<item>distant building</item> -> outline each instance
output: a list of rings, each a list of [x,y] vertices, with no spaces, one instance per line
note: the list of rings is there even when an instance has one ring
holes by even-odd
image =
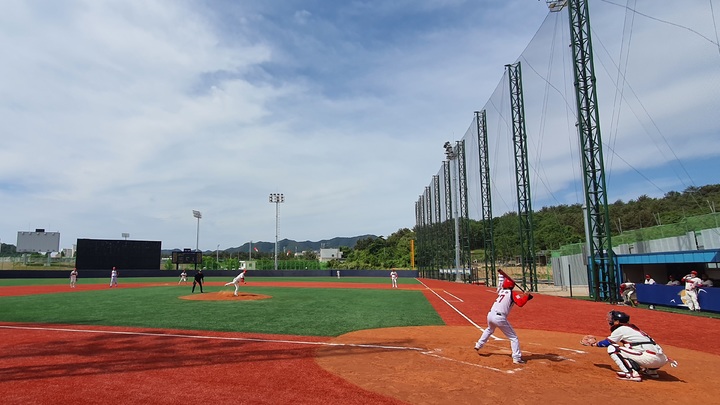
[[[342,259],[342,253],[339,249],[335,248],[320,248],[319,262],[326,262],[332,260],[338,260]]]

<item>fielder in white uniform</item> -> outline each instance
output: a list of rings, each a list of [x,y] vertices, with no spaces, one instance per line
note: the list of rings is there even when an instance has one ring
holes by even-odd
[[[187,274],[185,270],[184,269],[180,275],[180,281],[179,279],[178,285],[179,285],[183,282],[187,283]]]
[[[702,284],[702,280],[697,277],[697,271],[691,271],[691,273],[687,275],[682,279],[685,284],[685,289],[686,301],[688,308],[692,311],[700,311],[701,309],[698,300],[697,290]]]
[[[117,282],[118,273],[115,267],[113,267],[111,273],[110,289],[111,288],[114,286],[114,287],[118,287],[118,280]]]
[[[70,276],[70,284],[71,288],[75,288],[76,286],[76,282],[78,273],[76,268],[75,268],[71,271]]]
[[[238,290],[241,283],[245,283],[244,279],[246,270],[245,270],[237,276],[230,282],[225,284],[225,286],[227,286],[234,285],[235,287],[234,296],[238,296]]]
[[[398,288],[397,282],[398,276],[397,272],[394,270],[392,270],[390,274],[391,278],[392,288]]]
[[[608,354],[621,370],[617,372],[617,379],[638,382],[642,381],[642,372],[646,377],[659,378],[657,370],[669,362],[674,368],[678,364],[667,357],[660,346],[646,333],[634,325],[629,323],[630,316],[620,311],[610,311],[606,317],[610,326],[611,336],[590,346],[607,347]]]
[[[522,364],[527,363],[522,357],[519,340],[511,324],[508,322],[507,317],[514,304],[523,307],[528,300],[532,299],[532,295],[521,293],[514,294],[512,290],[515,286],[515,282],[507,276],[503,276],[503,284],[500,285],[500,289],[498,295],[487,316],[488,327],[477,342],[474,347],[476,351],[480,350],[486,343],[489,338],[494,332],[496,328],[500,329],[510,341],[511,345],[513,364]]]

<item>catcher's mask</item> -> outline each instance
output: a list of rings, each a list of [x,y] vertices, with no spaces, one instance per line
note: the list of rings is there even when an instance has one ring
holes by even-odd
[[[610,311],[607,316],[608,323],[609,325],[613,325],[615,321],[619,321],[621,324],[628,323],[630,320],[630,316],[627,314],[623,312],[619,311]]]

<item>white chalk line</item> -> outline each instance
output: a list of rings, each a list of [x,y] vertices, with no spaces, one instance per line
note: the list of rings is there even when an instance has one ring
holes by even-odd
[[[493,367],[482,365],[483,364],[472,363],[465,361],[454,359],[439,355],[433,352],[421,352],[421,354],[437,358],[442,360],[459,363],[465,365],[485,369],[492,371],[499,372],[505,374],[513,374],[517,371],[523,370],[521,368],[505,370],[500,369]]]
[[[430,288],[420,280],[416,279],[419,282],[426,288],[429,290],[449,306],[460,315],[467,320],[470,324],[474,326],[478,329],[484,332],[484,329],[477,324],[453,305],[438,294],[432,289]],[[492,338],[496,340],[504,340],[504,339],[491,335]]]
[[[330,346],[353,347],[392,350],[405,350],[421,352],[429,350],[425,348],[368,344],[339,343],[327,342],[321,342],[299,341],[280,339],[247,338],[239,337],[204,336],[202,335],[189,335],[166,333],[119,331],[61,328],[39,327],[12,326],[0,325],[0,329],[36,330],[41,331],[50,331],[82,333],[109,334],[139,336],[166,337],[170,337],[194,339],[219,340],[230,341],[245,341],[267,343],[281,343],[303,345]]]
[[[452,294],[445,290],[442,291],[447,294],[448,295],[449,295],[454,298],[458,301],[461,302],[465,302],[462,299]]]

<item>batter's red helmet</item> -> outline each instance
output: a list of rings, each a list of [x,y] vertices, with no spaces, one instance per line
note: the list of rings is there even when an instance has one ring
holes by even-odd
[[[505,277],[502,284],[502,288],[505,289],[513,289],[516,285],[516,283],[509,277],[505,276]]]

